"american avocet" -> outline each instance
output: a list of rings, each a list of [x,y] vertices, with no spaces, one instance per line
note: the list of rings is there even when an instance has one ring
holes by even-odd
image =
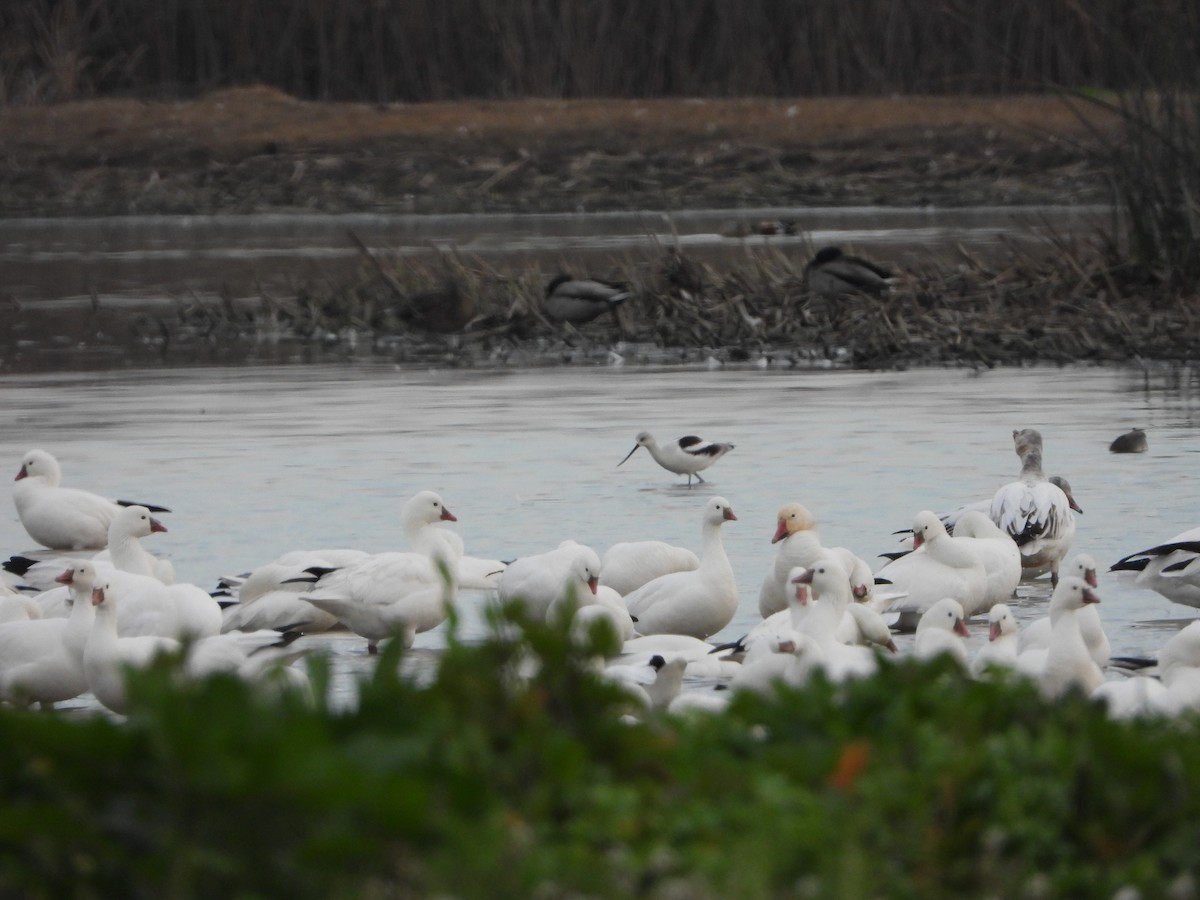
[[[623,465],[640,447],[645,447],[657,463],[666,470],[675,474],[688,476],[688,486],[691,486],[693,476],[702,484],[705,480],[699,475],[700,471],[706,469],[734,448],[734,444],[707,441],[693,435],[684,436],[661,447],[649,432],[644,431],[637,434],[635,446],[617,466]]]
[[[991,519],[1016,542],[1021,551],[1023,572],[1026,577],[1035,577],[1049,570],[1052,584],[1057,584],[1059,566],[1069,551],[1075,531],[1075,522],[1072,510],[1083,513],[1071,494],[1069,485],[1062,479],[1056,484],[1047,479],[1042,468],[1042,437],[1035,429],[1024,429],[1013,433],[1015,449],[1022,461],[1022,468],[1018,479],[1001,487],[993,497],[989,513]]]
[[[107,545],[109,525],[122,506],[132,505],[127,501],[113,501],[87,491],[61,486],[61,467],[53,455],[41,449],[32,449],[25,454],[13,488],[13,496],[19,519],[27,532],[36,542],[51,549],[66,550],[100,549]],[[153,512],[167,512],[165,508],[143,504]]]
[[[820,249],[806,265],[803,274],[804,285],[810,293],[831,297],[854,293],[880,295],[887,293],[894,281],[892,274],[886,269],[861,257],[845,254],[840,247],[832,246]]]
[[[617,307],[632,295],[625,285],[593,279],[576,279],[566,274],[559,274],[547,284],[543,306],[546,316],[552,321],[580,325],[591,321],[606,312],[612,311],[614,315]]]

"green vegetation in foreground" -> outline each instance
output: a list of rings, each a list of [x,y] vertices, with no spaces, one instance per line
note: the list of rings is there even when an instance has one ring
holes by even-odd
[[[158,676],[135,682],[136,710],[127,722],[5,710],[0,715],[0,782],[3,786],[0,892],[7,896],[238,897],[576,896],[813,897],[1109,896],[1131,884],[1148,897],[1195,897],[1200,863],[1200,749],[1195,721],[1115,723],[1078,697],[1046,707],[1028,685],[972,683],[941,664],[890,663],[876,680],[836,690],[823,683],[766,700],[745,695],[723,716],[629,722],[618,690],[589,675],[556,627],[527,626],[524,640],[449,647],[435,681],[424,689],[398,677],[399,650],[383,653],[355,711],[335,711],[288,695],[266,699],[225,678],[181,688]],[[540,674],[526,682],[512,676],[520,659],[540,659]]]

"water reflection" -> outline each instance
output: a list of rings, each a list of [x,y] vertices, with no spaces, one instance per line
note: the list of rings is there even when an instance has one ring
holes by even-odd
[[[724,530],[742,599],[738,616],[720,637],[737,636],[756,621],[758,585],[772,562],[775,513],[785,502],[802,501],[817,515],[826,544],[849,546],[867,558],[892,546],[893,534],[923,508],[939,509],[986,496],[1017,473],[1010,430],[1033,425],[1046,436],[1046,470],[1068,476],[1082,507],[1075,546],[1107,565],[1197,524],[1193,478],[1200,456],[1196,430],[1197,370],[1050,368],[996,371],[928,370],[883,373],[633,368],[472,371],[418,370],[359,364],[297,368],[222,368],[0,378],[9,419],[0,441],[0,457],[15,469],[27,448],[41,445],[61,458],[67,483],[118,495],[135,494],[175,509],[155,547],[173,560],[181,578],[211,588],[220,574],[244,571],[285,551],[305,547],[352,546],[376,552],[401,547],[397,514],[406,497],[426,487],[443,493],[471,554],[502,559],[542,551],[570,536],[602,550],[616,540],[656,538],[698,549],[701,505],[714,493],[729,498],[740,519]],[[1161,645],[1171,626],[1143,624],[1189,616],[1193,611],[1101,575],[1102,614],[1117,654],[1149,652]],[[643,455],[615,467],[643,428],[663,438],[694,432],[738,446],[708,473],[710,484],[689,490]],[[1139,455],[1110,455],[1108,442],[1134,424],[1146,429],[1151,450]],[[0,549],[10,554],[30,547],[11,507],[0,523]],[[362,642],[343,637],[329,640],[345,673],[363,669]],[[1022,586],[1017,615],[1027,619],[1043,610],[1049,585],[1039,583]]]

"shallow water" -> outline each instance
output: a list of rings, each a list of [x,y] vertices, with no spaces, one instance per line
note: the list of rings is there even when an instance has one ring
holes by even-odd
[[[656,538],[698,549],[700,509],[708,496],[725,495],[739,516],[723,530],[742,600],[738,615],[718,637],[736,637],[756,622],[758,585],[772,562],[776,510],[786,502],[801,501],[817,515],[825,544],[848,546],[867,559],[894,546],[893,531],[907,526],[920,508],[940,510],[988,496],[1019,471],[1010,436],[1013,428],[1038,427],[1046,439],[1046,471],[1068,476],[1081,507],[1075,546],[1107,565],[1197,524],[1194,474],[1200,461],[1200,374],[1194,369],[1047,368],[991,371],[937,370],[879,373],[795,370],[620,367],[497,371],[410,370],[368,363],[340,366],[162,370],[0,378],[8,418],[0,452],[14,476],[24,451],[38,445],[59,456],[66,484],[169,506],[168,532],[146,540],[175,563],[180,578],[211,589],[221,574],[243,572],[290,549],[347,546],[376,551],[401,548],[397,515],[403,501],[427,487],[442,493],[472,556],[503,558],[542,552],[569,536],[602,550],[617,540]],[[1101,574],[1101,613],[1117,655],[1153,652],[1192,610]],[[706,473],[709,483],[689,489],[641,451],[617,468],[643,428],[663,439],[693,433],[738,445]],[[313,642],[332,651],[341,683],[369,667],[361,641],[344,636]],[[1149,453],[1115,456],[1106,449],[1113,437],[1135,425],[1147,429]],[[32,549],[11,507],[0,520],[0,553]],[[1021,586],[1018,617],[1042,615],[1050,587],[1045,580]],[[443,636],[431,631],[417,646],[436,649]],[[982,643],[987,627],[977,620],[971,642]]]

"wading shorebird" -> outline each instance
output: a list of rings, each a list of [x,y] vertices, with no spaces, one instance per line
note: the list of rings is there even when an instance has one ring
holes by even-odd
[[[706,441],[694,435],[684,436],[663,446],[659,445],[650,433],[643,431],[637,435],[635,446],[617,466],[623,465],[640,447],[645,447],[660,466],[675,474],[688,476],[688,486],[691,487],[693,475],[701,483],[705,483],[699,472],[709,467],[733,448],[735,444]]]

